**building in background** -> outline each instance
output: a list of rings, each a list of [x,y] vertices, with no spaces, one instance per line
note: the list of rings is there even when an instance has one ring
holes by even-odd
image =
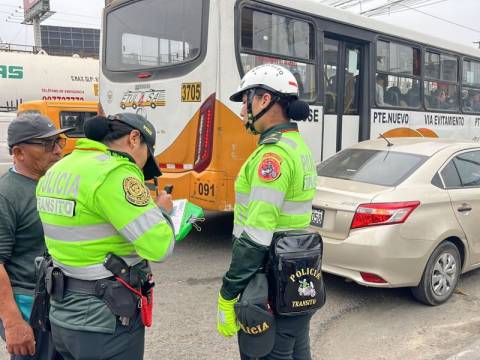
[[[70,27],[52,26],[40,25],[41,35],[41,48],[50,55],[65,55],[70,56],[76,54],[82,57],[92,57],[98,59],[99,53],[99,47],[100,29]]]

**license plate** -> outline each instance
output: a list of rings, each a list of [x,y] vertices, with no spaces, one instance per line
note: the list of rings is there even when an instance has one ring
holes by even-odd
[[[321,227],[323,226],[324,214],[324,209],[322,209],[314,208],[313,210],[312,208],[311,223],[312,226]]]

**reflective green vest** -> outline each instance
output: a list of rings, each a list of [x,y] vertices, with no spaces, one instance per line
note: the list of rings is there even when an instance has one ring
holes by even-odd
[[[130,266],[144,260],[161,261],[173,250],[174,236],[172,228],[152,199],[148,190],[144,184],[144,178],[140,169],[127,157],[109,150],[103,143],[81,138],[73,152],[51,167],[40,180],[37,186],[37,206],[44,229],[46,244],[55,264],[61,268],[67,276],[88,280],[93,280],[108,277],[112,275],[102,264],[108,252],[119,254]]]
[[[296,123],[276,126],[261,135],[259,146],[250,156],[242,167],[235,183],[236,201],[234,212],[234,236],[238,238],[244,233],[252,240],[261,245],[268,246],[271,242],[273,233],[277,231],[308,228],[311,217],[312,205],[316,184],[316,168],[310,151],[300,135]]]

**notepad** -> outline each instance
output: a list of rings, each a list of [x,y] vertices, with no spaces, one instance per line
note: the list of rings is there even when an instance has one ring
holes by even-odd
[[[204,221],[203,215],[204,216],[202,208],[184,199],[173,200],[173,207],[171,215],[171,219],[174,227],[175,236],[177,241],[181,240],[187,236],[192,229],[193,225],[196,221]]]

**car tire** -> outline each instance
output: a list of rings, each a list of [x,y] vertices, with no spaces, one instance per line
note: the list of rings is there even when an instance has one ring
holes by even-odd
[[[452,295],[456,287],[461,271],[461,261],[460,254],[457,247],[451,241],[445,241],[438,246],[433,252],[430,257],[425,268],[422,278],[418,286],[411,289],[412,295],[419,301],[425,304],[433,306],[439,305],[447,301]]]

